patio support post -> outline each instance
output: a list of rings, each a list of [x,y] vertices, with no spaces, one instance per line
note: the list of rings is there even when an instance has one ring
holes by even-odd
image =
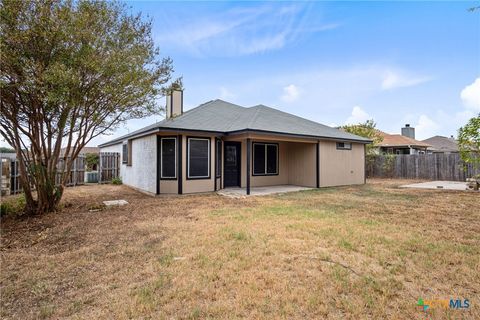
[[[250,180],[251,160],[251,139],[249,138],[247,138],[246,145],[247,143],[246,149],[247,147],[246,162],[246,194],[249,195],[250,195]]]
[[[368,145],[364,144],[364,184],[366,184],[367,174],[367,146]]]
[[[319,188],[320,186],[320,177],[319,170],[320,172],[319,164],[320,166],[319,155],[319,141],[317,141],[316,148],[316,188]]]
[[[182,136],[180,133],[177,138],[177,158],[178,164],[177,162],[177,167],[178,175],[177,173],[178,179],[178,183],[177,181],[178,187],[178,194],[183,194],[183,171],[182,162],[183,164],[182,157],[182,153],[183,147]]]
[[[157,144],[156,149],[157,147],[156,162],[156,193],[157,195],[160,194],[160,176],[161,178],[160,172],[161,168],[160,167],[160,161],[161,153],[160,149],[161,145],[161,137],[157,135]]]

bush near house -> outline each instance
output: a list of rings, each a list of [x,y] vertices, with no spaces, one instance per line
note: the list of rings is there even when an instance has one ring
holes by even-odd
[[[119,177],[114,177],[116,178],[112,178],[112,184],[117,185],[121,185],[123,183],[121,178]]]

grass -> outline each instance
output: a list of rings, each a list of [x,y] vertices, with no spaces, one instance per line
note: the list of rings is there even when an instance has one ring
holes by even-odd
[[[62,212],[40,217],[2,220],[0,289],[1,293],[0,318],[50,319],[65,318],[152,318],[156,319],[255,318],[331,318],[335,319],[400,318],[479,319],[480,315],[479,301],[480,281],[480,204],[478,194],[452,191],[406,190],[397,187],[405,181],[373,180],[366,185],[312,190],[274,196],[230,199],[213,194],[176,197],[150,197],[119,185],[103,185],[67,189]],[[466,310],[431,310],[427,316],[415,305],[418,299],[469,299],[471,307]],[[92,212],[88,209],[112,199],[126,199],[130,205]]]

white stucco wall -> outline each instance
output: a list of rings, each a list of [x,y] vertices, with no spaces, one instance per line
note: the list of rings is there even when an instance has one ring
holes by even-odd
[[[124,184],[155,194],[156,192],[156,134],[143,137],[132,140],[132,162],[131,166],[128,166],[122,162],[122,146],[123,142],[110,146],[101,148],[99,152],[116,152],[120,153],[120,175]]]

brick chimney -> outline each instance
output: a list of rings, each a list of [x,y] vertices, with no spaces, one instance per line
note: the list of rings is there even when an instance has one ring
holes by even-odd
[[[415,139],[415,128],[409,126],[411,125],[406,123],[404,128],[401,128],[401,135],[404,136],[414,139]]]
[[[175,90],[175,89],[170,91],[170,92],[166,97],[166,119],[168,119],[176,117],[182,114],[183,112],[183,90]]]

